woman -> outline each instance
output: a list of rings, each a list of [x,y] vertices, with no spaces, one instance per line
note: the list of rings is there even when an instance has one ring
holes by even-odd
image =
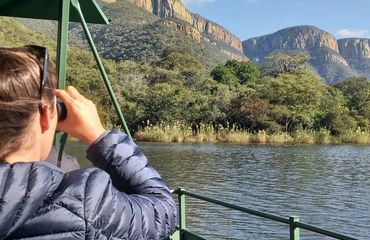
[[[156,171],[148,163],[146,158],[134,143],[124,134],[118,131],[105,131],[99,119],[95,105],[84,97],[73,87],[68,87],[66,91],[55,89],[56,79],[55,72],[49,66],[46,48],[34,46],[27,46],[18,48],[0,48],[0,239],[164,239],[174,231],[176,223],[176,207],[169,190]],[[52,146],[55,130],[62,130],[88,144],[87,157],[97,168],[83,169],[65,173],[60,169],[44,161],[47,157]],[[56,105],[56,96],[65,103],[67,110],[67,118],[59,123]]]

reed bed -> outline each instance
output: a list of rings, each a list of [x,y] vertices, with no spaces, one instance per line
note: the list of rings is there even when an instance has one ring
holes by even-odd
[[[339,141],[342,143],[346,143],[363,144],[369,144],[370,142],[370,133],[367,131],[362,131],[361,129],[357,129],[357,130],[353,132],[349,132],[344,134],[340,136]]]
[[[332,136],[328,130],[322,129],[317,131],[300,129],[290,133],[281,132],[269,134],[265,131],[251,132],[232,126],[225,127],[219,126],[216,128],[211,124],[203,124],[195,129],[181,123],[177,123],[173,124],[148,125],[147,127],[141,129],[135,134],[135,138],[137,141],[160,142],[177,142],[212,143],[219,142],[245,144],[337,144],[341,143],[364,144],[370,144],[370,132],[359,129],[337,136]]]

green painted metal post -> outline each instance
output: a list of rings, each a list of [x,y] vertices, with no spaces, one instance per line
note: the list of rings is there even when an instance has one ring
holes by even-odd
[[[103,65],[96,48],[91,35],[89,31],[85,20],[78,0],[71,0],[71,3],[78,13],[83,29],[88,41],[90,47],[92,51],[101,73],[105,84],[112,100],[117,113],[126,132],[129,137],[132,138],[125,120],[118,102],[111,85],[107,74],[105,70]]]
[[[70,0],[59,0],[59,13],[58,28],[57,51],[56,63],[58,80],[57,84],[57,88],[61,89],[65,89],[66,73],[67,56],[68,34],[69,19],[70,7]],[[57,133],[55,137],[54,146],[59,147],[60,145],[60,140],[63,133]]]
[[[295,216],[291,216],[290,218],[289,216],[290,235],[290,240],[300,240],[300,229],[297,227],[295,225],[296,222],[299,222],[299,217]]]
[[[70,0],[60,0],[59,16],[58,27],[57,52],[57,57],[56,61],[58,78],[58,88],[60,89],[65,89],[66,71],[67,55],[68,33],[69,18],[70,6]]]
[[[184,194],[181,192],[185,189],[180,188],[178,189],[178,193],[179,211],[179,218],[180,236],[180,240],[184,239],[183,238],[182,236],[182,232],[185,228],[186,230],[186,216],[185,212],[186,208],[185,203],[185,194]]]

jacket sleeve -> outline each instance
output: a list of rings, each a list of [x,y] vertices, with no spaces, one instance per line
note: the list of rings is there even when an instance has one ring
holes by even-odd
[[[87,158],[96,166],[104,170],[108,175],[97,169],[93,170],[86,181],[84,205],[85,211],[85,218],[88,224],[87,229],[91,226],[92,232],[86,234],[96,238],[98,233],[113,238],[136,239],[163,239],[167,237],[175,230],[177,217],[176,206],[168,188],[161,178],[157,171],[149,164],[147,159],[133,141],[124,134],[118,131],[112,131],[90,147],[87,153]]]

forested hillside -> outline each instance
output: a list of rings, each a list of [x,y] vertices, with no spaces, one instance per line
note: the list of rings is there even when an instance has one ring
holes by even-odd
[[[99,52],[106,58],[116,60],[129,60],[139,62],[146,62],[156,60],[167,49],[175,49],[179,51],[189,51],[209,69],[232,58],[220,49],[226,49],[231,53],[242,55],[242,52],[238,52],[234,49],[222,42],[217,42],[217,45],[204,39],[201,34],[188,23],[175,18],[167,18],[163,19],[150,13],[126,0],[120,0],[114,3],[109,3],[98,1],[107,16],[111,21],[109,25],[104,25],[88,24]],[[51,37],[55,37],[56,33],[56,22],[51,22],[38,20],[20,19],[24,25],[43,33]],[[78,46],[85,49],[88,49],[82,29],[78,23],[70,24],[69,40],[70,44]]]

